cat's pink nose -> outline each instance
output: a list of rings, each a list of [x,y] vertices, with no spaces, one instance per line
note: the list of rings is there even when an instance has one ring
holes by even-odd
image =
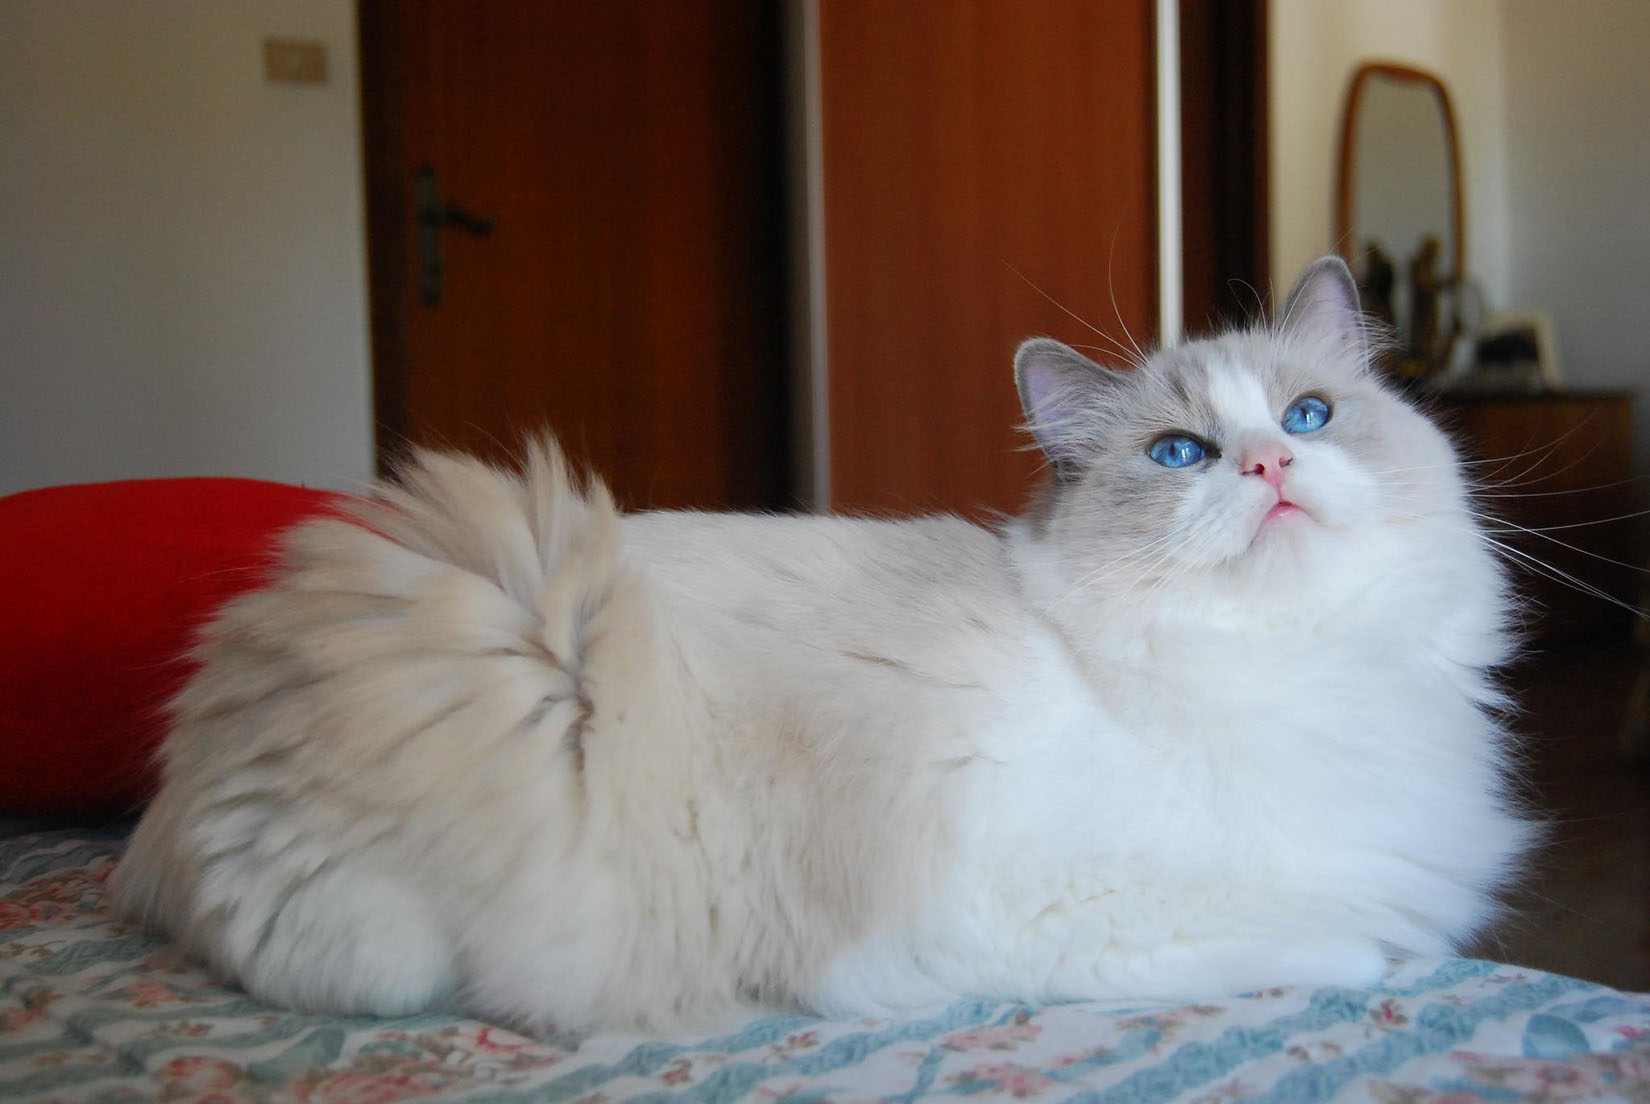
[[[1277,443],[1245,450],[1240,461],[1240,471],[1247,476],[1258,476],[1267,482],[1282,496],[1283,470],[1293,462],[1293,456],[1286,448]]]

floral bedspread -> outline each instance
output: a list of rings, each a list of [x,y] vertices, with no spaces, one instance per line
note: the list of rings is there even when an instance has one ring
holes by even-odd
[[[840,1021],[771,1016],[716,1038],[663,1039],[611,1034],[582,1039],[530,1039],[484,1023],[438,1015],[376,1021],[296,1015],[257,1003],[177,958],[159,940],[114,923],[100,908],[103,884],[122,843],[115,833],[45,832],[0,842],[0,1098],[39,1101],[288,1101],[363,1104],[406,1100],[602,1102],[624,1100],[910,1101],[942,1098],[1093,1101],[1360,1100],[1399,1102],[1650,1100],[1650,995],[1626,994],[1568,978],[1468,959],[1407,962],[1374,990],[1282,989],[1196,1006],[958,1004],[929,1019]]]

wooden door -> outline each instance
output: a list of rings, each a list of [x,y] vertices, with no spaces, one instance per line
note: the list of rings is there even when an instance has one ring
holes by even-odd
[[[1125,328],[1145,345],[1156,327],[1156,214],[1153,11],[1149,0],[823,0],[818,5],[831,506],[838,509],[955,510],[978,515],[1023,504],[1039,464],[1023,433],[1010,364],[1018,340],[1044,333],[1118,357],[1089,325],[1126,344]]]
[[[729,0],[619,0],[510,3],[473,0],[361,0],[361,23],[376,400],[381,463],[408,442],[461,448],[499,459],[516,455],[523,436],[549,426],[574,458],[604,477],[627,506],[767,507],[781,504],[788,492],[785,398],[784,169],[781,144],[780,43],[776,6]],[[425,166],[437,173],[443,199],[497,222],[485,238],[451,227],[440,234],[444,279],[439,303],[423,299],[414,177]]]

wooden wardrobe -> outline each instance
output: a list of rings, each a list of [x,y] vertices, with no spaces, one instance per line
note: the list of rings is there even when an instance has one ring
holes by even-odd
[[[524,435],[549,428],[630,507],[813,508],[880,512],[1016,510],[1025,500],[1039,465],[1020,432],[1010,359],[1020,338],[1047,333],[1105,354],[1156,331],[1155,9],[1150,0],[623,0],[521,4],[472,0],[360,0],[375,396],[380,460],[387,465],[410,443],[448,445],[508,458]],[[1183,2],[1195,22],[1214,5]]]

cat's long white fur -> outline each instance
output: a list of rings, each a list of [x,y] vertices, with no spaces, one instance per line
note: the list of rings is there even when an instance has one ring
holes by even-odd
[[[1447,441],[1421,417],[1378,387],[1308,301],[1286,327],[1181,349],[1209,379],[1205,397],[1234,441],[1279,436],[1268,380],[1325,372],[1351,430],[1337,442],[1293,441],[1292,494],[1316,519],[1260,534],[1257,481],[1213,468],[1163,500],[1125,481],[1110,502],[1083,488],[1133,477],[1134,454],[1089,442],[1094,463],[1120,466],[1071,483],[1040,516],[994,532],[951,517],[897,521],[672,513],[620,516],[598,483],[580,487],[547,442],[518,476],[460,458],[427,454],[353,518],[317,520],[290,534],[275,583],[228,606],[205,631],[165,749],[165,780],[113,881],[124,914],[162,927],[259,996],[299,1008],[388,1014],[446,1005],[534,1028],[710,1024],[767,1005],[856,1014],[921,1008],[955,997],[1200,997],[1292,982],[1369,983],[1382,973],[1385,951],[1444,952],[1480,928],[1531,830],[1509,811],[1490,669],[1507,655],[1503,583],[1474,530]],[[1078,430],[1043,426],[1051,452]]]

